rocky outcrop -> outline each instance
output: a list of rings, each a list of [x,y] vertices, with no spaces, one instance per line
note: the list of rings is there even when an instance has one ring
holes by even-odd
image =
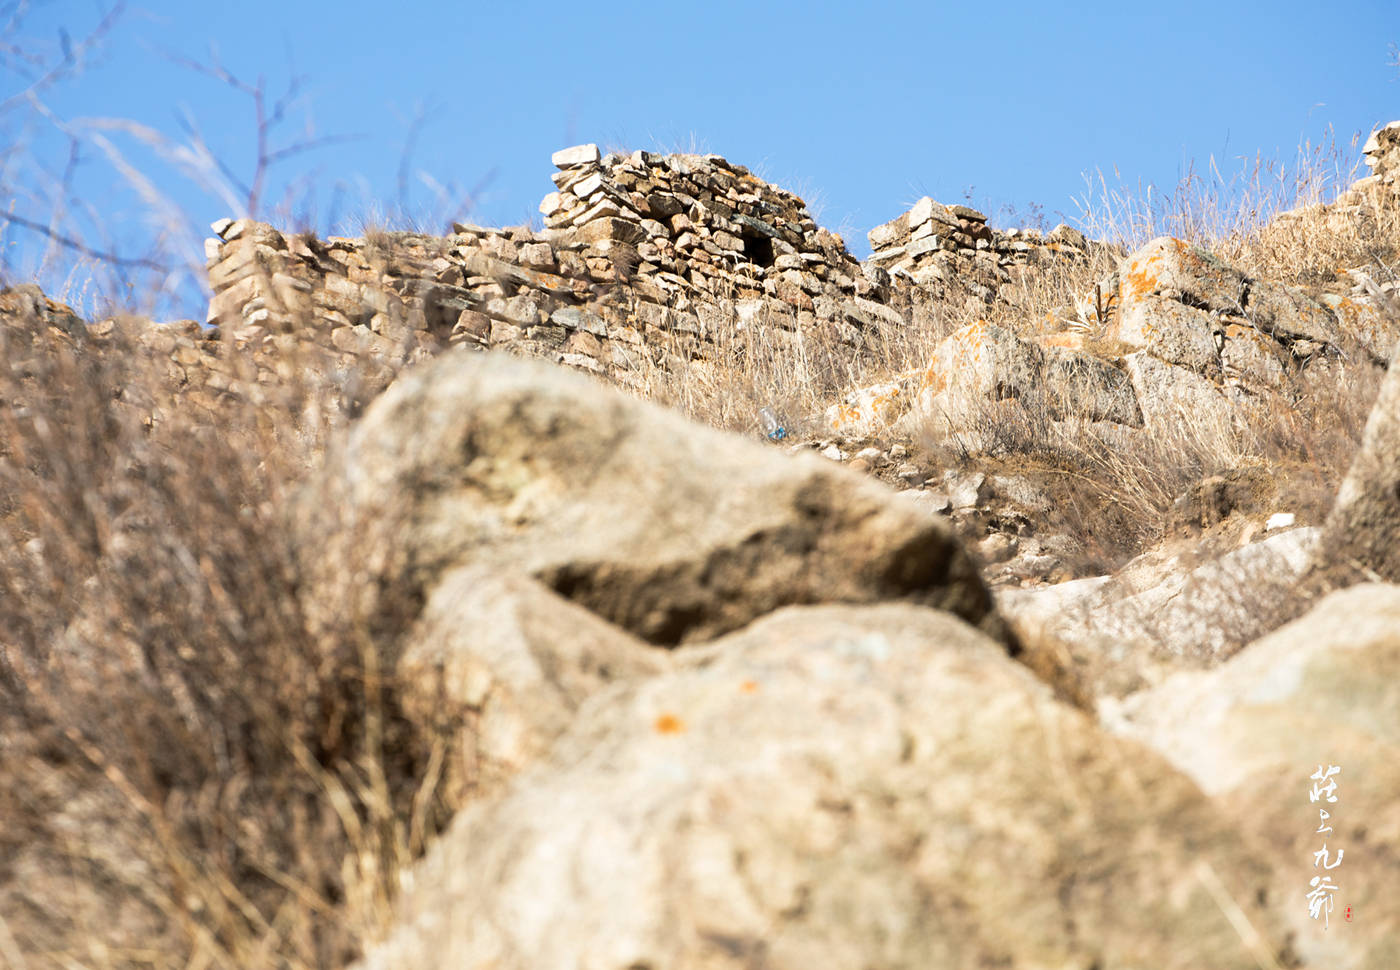
[[[1293,601],[1292,589],[1308,567],[1318,543],[1319,529],[1297,527],[1214,556],[1206,556],[1193,544],[1176,543],[1141,555],[1108,576],[1087,578],[1040,588],[1000,590],[997,606],[1025,642],[1066,644],[1065,671],[1077,688],[1095,697],[1119,697],[1157,683],[1176,670],[1217,666],[1273,625]]]
[[[1126,257],[1083,306],[1094,308],[1094,319],[1081,325],[1098,333],[1094,341],[1075,340],[1082,349],[1059,346],[1058,333],[1025,338],[982,322],[951,334],[935,349],[927,372],[900,375],[892,392],[853,391],[825,414],[829,427],[855,436],[894,426],[959,440],[977,450],[995,450],[995,436],[966,436],[968,430],[1005,419],[1008,402],[1017,402],[1046,421],[1098,422],[1158,431],[1190,425],[1229,431],[1239,410],[1273,395],[1284,408],[1289,378],[1315,361],[1336,355],[1358,327],[1372,326],[1371,345],[1386,340],[1381,323],[1353,304],[1340,313],[1296,289],[1251,277],[1181,240],[1162,236]]]
[[[1293,966],[1280,918],[1273,863],[1225,825],[1193,785],[1139,745],[1113,739],[1066,705],[992,642],[952,616],[913,605],[789,607],[682,657],[676,671],[594,695],[547,757],[498,799],[463,812],[412,876],[393,934],[363,960],[363,968],[692,968],[1153,966],[1162,968]]]
[[[1269,895],[1281,901],[1281,913],[1296,931],[1296,949],[1308,966],[1368,969],[1390,966],[1400,948],[1400,909],[1393,891],[1393,874],[1400,865],[1400,808],[1392,794],[1400,788],[1400,719],[1400,586],[1367,583],[1329,596],[1305,616],[1253,644],[1215,671],[1181,674],[1104,711],[1109,728],[1157,750],[1192,779],[1240,830],[1268,848],[1276,880]],[[1309,914],[1310,883],[1324,874],[1339,887],[1327,932]],[[1338,766],[1336,801],[1310,799],[1314,773],[1325,766]],[[1315,854],[1327,845],[1326,863]],[[1331,817],[1320,821],[1319,807]]]
[[[453,569],[469,564],[532,577],[559,595],[648,643],[667,647],[710,639],[787,604],[900,600],[946,609],[1013,646],[972,563],[945,525],[897,499],[882,486],[812,455],[790,458],[760,444],[691,424],[679,415],[538,363],[457,351],[406,374],[366,412],[305,502],[326,534],[307,543],[320,554],[343,542],[343,554],[324,555],[325,567],[336,569],[353,554],[372,563],[365,613],[396,620],[404,606],[428,600]],[[344,523],[374,524],[370,535]]]

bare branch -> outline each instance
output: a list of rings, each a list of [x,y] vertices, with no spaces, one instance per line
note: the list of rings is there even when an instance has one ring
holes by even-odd
[[[64,35],[63,47],[65,55],[61,61],[23,90],[0,102],[0,112],[4,112],[20,102],[29,100],[65,76],[79,72],[89,51],[105,38],[124,11],[125,3],[119,0],[103,17],[96,27],[80,42],[74,46]]]
[[[285,160],[296,155],[331,145],[361,140],[367,136],[354,134],[331,135],[308,139],[270,152],[264,160],[268,166]]]
[[[0,213],[0,220],[34,231],[59,244],[90,258],[114,265],[145,268],[165,272],[170,268],[166,265],[150,259],[123,257],[113,253],[93,249],[79,241],[55,232],[48,226],[10,213]]]
[[[42,275],[46,268],[56,256],[61,247],[55,235],[59,233],[61,225],[67,214],[67,202],[71,195],[73,178],[79,158],[79,143],[76,138],[69,138],[69,156],[57,189],[53,194],[54,201],[49,226],[49,244],[41,260],[38,272]]]

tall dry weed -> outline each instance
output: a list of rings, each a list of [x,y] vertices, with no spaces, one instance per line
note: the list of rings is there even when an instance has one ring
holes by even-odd
[[[341,614],[334,623],[311,622],[304,597],[306,550],[285,515],[317,442],[302,421],[315,386],[264,387],[260,406],[231,395],[214,415],[166,407],[153,422],[167,378],[133,343],[86,347],[32,319],[10,317],[0,329],[0,495],[0,780],[0,929],[28,966],[315,967],[344,965],[384,924],[398,875],[448,813],[431,788],[444,741],[401,715],[389,668],[360,616]]]

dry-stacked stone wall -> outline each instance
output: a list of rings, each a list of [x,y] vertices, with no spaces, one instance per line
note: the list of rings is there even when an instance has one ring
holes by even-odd
[[[1005,288],[1015,282],[1020,267],[1047,260],[1085,260],[1091,252],[1091,245],[1079,231],[1062,224],[1046,235],[1035,229],[998,230],[988,226],[985,214],[964,205],[945,206],[925,196],[901,216],[868,232],[872,253],[869,264],[888,272],[895,282],[903,280],[943,296],[955,282],[987,304],[1008,296]]]
[[[1380,183],[1389,186],[1393,191],[1400,192],[1400,121],[1393,121],[1371,133],[1363,148],[1363,159],[1371,170],[1371,177]],[[1369,179],[1363,179],[1358,185],[1364,187]]]
[[[546,227],[497,229],[458,224],[447,238],[390,232],[356,239],[287,236],[266,225],[245,220],[217,222],[208,253],[212,298],[208,320],[233,342],[248,345],[310,326],[323,332],[330,345],[349,355],[404,359],[457,343],[521,350],[630,384],[644,366],[708,360],[725,329],[762,328],[777,341],[824,330],[858,354],[876,329],[903,325],[904,317],[890,306],[878,272],[873,280],[834,234],[815,225],[801,200],[715,155],[602,154],[592,144],[555,153],[557,189],[541,205]]]
[[[816,337],[824,347],[848,347],[851,365],[858,365],[863,348],[897,335],[913,318],[956,302],[1017,304],[1022,275],[1048,262],[1093,260],[1102,245],[1063,225],[1050,232],[992,229],[982,212],[926,198],[868,235],[874,254],[863,265],[851,256],[840,237],[818,226],[800,198],[715,155],[603,154],[592,144],[555,152],[554,189],[542,201],[543,228],[454,225],[452,234],[373,233],[355,239],[289,235],[253,220],[221,221],[208,245],[211,331],[224,353],[213,382],[240,356],[252,362],[260,382],[273,379],[286,346],[311,344],[330,358],[330,369],[373,390],[394,366],[460,343],[537,355],[632,386],[644,383],[653,369],[703,369],[736,341],[760,333],[769,348],[791,346],[796,367],[803,341]],[[1365,148],[1373,173],[1343,199],[1400,185],[1400,122],[1377,130]],[[1092,319],[1101,325],[1114,308],[1094,303]],[[1056,321],[1072,329],[1083,314],[1067,313]],[[209,343],[187,334],[204,356]],[[182,364],[199,383],[198,366]],[[1111,303],[1114,285],[1098,295]]]
[[[800,198],[715,155],[602,154],[594,144],[555,152],[555,189],[542,201],[543,230],[456,225],[448,237],[386,232],[356,239],[289,236],[252,220],[221,221],[209,243],[210,323],[239,346],[257,346],[278,334],[319,330],[328,346],[350,357],[404,360],[457,343],[536,354],[631,385],[649,367],[695,366],[711,359],[722,338],[760,330],[770,344],[797,343],[812,335],[849,348],[853,359],[882,331],[905,326],[915,306],[945,295],[940,285],[954,281],[990,303],[1020,264],[1039,256],[1081,257],[1087,245],[1076,231],[1063,226],[1044,240],[1032,233],[993,231],[979,212],[923,200],[913,210],[870,234],[877,254],[863,265],[851,256],[840,237],[818,226]]]

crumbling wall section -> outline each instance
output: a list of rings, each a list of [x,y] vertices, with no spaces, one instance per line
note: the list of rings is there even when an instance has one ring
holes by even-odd
[[[632,385],[649,366],[667,368],[712,358],[721,343],[748,328],[764,328],[770,340],[817,336],[846,345],[856,358],[881,328],[902,326],[906,318],[890,304],[888,290],[850,255],[839,237],[815,225],[801,200],[715,155],[602,154],[591,144],[556,153],[556,190],[543,201],[544,230],[457,225],[446,238],[388,232],[355,239],[286,236],[269,226],[245,220],[216,222],[208,248],[211,301],[208,319],[229,342],[252,347],[285,333],[318,331],[329,345],[350,357],[406,360],[460,343],[532,354]]]

